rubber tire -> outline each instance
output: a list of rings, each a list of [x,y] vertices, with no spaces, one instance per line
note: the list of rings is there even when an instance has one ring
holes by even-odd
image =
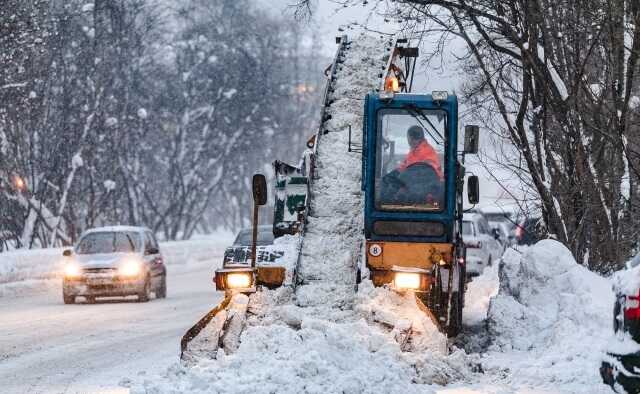
[[[492,265],[492,258],[490,255],[487,263],[487,267],[493,266]]]
[[[64,304],[74,304],[75,302],[75,298],[77,297],[70,295],[66,295],[68,294],[63,293],[63,300]]]
[[[462,326],[461,316],[462,314],[462,308],[460,307],[461,301],[459,292],[454,292],[452,299],[451,316],[451,324],[446,328],[446,332],[448,337],[456,337],[460,333]]]
[[[150,285],[150,280],[148,276],[145,281],[144,287],[142,292],[138,293],[138,302],[148,302],[150,299],[151,290]]]
[[[156,298],[160,299],[162,298],[166,298],[167,293],[167,289],[166,274],[162,276],[162,279],[160,284],[156,290],[155,293]]]
[[[85,296],[86,303],[89,304],[95,304],[96,300],[97,299],[93,296]]]

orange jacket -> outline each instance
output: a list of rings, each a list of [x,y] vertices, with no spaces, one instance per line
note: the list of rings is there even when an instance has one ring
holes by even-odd
[[[411,149],[398,168],[399,171],[404,171],[409,166],[416,163],[426,163],[432,166],[434,170],[440,179],[443,180],[443,172],[441,168],[437,152],[434,149],[426,140],[422,140],[416,147]]]

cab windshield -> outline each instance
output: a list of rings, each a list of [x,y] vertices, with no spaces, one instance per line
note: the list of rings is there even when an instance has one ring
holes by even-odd
[[[80,254],[122,253],[127,253],[139,251],[141,243],[139,234],[135,232],[97,232],[93,233],[90,233],[83,237],[76,248],[76,253]]]
[[[375,202],[376,209],[394,211],[440,211],[444,209],[445,199],[445,188],[444,184],[445,172],[445,157],[447,121],[446,112],[441,110],[423,110],[412,106],[401,109],[382,109],[378,115],[378,129],[376,153]]]

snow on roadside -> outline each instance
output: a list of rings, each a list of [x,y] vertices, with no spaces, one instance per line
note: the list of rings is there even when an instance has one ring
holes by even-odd
[[[500,271],[500,288],[497,296],[491,300],[488,316],[488,325],[492,344],[482,360],[485,371],[501,371],[505,376],[504,380],[515,387],[534,387],[562,393],[609,392],[608,388],[602,384],[598,371],[602,352],[611,334],[611,313],[613,297],[609,280],[598,275],[577,264],[569,250],[557,241],[544,240],[520,254],[512,249],[505,253]]]
[[[463,321],[466,326],[475,326],[485,321],[489,307],[490,299],[495,296],[498,292],[499,281],[498,276],[498,270],[499,264],[496,262],[490,266],[485,268],[482,274],[474,278],[467,286],[465,297],[465,303],[463,311]]]
[[[62,255],[63,248],[51,248],[49,249],[15,250],[15,251],[0,253],[0,297],[20,294],[34,289],[55,286],[59,286],[59,281],[64,263]],[[165,260],[170,274],[187,271],[199,265],[208,264],[213,260],[217,264],[221,265],[225,247],[232,243],[231,234],[224,232],[200,237],[185,241],[172,241],[160,243],[160,248]]]

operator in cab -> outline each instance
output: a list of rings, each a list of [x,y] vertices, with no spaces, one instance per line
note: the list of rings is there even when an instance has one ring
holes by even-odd
[[[392,204],[413,205],[421,205],[425,204],[436,209],[440,206],[443,194],[444,176],[438,154],[425,137],[425,130],[416,124],[407,129],[406,135],[409,149],[405,157],[397,167],[383,177],[382,200]]]

